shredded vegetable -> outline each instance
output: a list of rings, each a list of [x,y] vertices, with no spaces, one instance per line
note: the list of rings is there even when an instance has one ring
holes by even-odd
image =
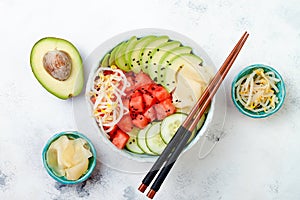
[[[129,112],[127,108],[123,106],[122,99],[122,95],[125,95],[124,91],[129,85],[129,83],[123,72],[114,66],[110,68],[99,67],[95,74],[94,79],[94,85],[90,92],[90,101],[92,105],[92,111],[93,115],[97,122],[101,130],[106,133],[109,133],[120,120],[123,116]]]
[[[270,71],[265,73],[263,69],[260,68],[255,70],[251,73],[243,77],[235,84],[236,100],[240,102],[245,108],[253,112],[263,112],[267,113],[274,109],[275,109],[276,105],[279,101],[276,95],[279,91],[276,85],[280,80],[276,78],[274,72]]]

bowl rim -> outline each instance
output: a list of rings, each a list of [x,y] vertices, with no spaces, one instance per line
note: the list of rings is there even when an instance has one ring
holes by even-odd
[[[193,50],[194,54],[198,55],[200,54],[203,59],[204,63],[211,67],[214,73],[216,72],[216,68],[213,62],[204,49],[195,41],[188,36],[178,32],[171,30],[159,28],[143,28],[139,29],[136,29],[117,34],[101,43],[101,45],[94,49],[90,56],[88,58],[93,56],[94,52],[99,52],[99,49],[102,49],[98,55],[98,63],[91,63],[89,74],[87,74],[87,82],[86,80],[84,91],[86,107],[87,107],[89,113],[91,113],[90,107],[89,100],[86,95],[89,90],[91,86],[92,77],[97,69],[99,63],[107,52],[111,51],[112,49],[123,41],[129,40],[131,36],[135,35],[139,38],[149,35],[166,35],[170,37],[170,39],[180,41],[184,45],[190,46]],[[140,162],[155,162],[158,156],[154,155],[155,156],[148,155],[131,153],[131,152],[118,149],[110,142],[102,131],[97,127],[97,123],[93,119],[93,125],[99,134],[104,143],[109,146],[111,150],[121,155],[126,157],[131,160],[134,160]],[[205,122],[202,127],[197,133],[196,137],[186,146],[182,153],[183,154],[193,147],[198,142],[200,138],[207,130],[212,121],[214,113],[215,97],[212,100],[211,105],[207,114]]]
[[[89,138],[88,138],[83,134],[77,131],[63,131],[53,135],[47,142],[44,147],[42,153],[43,164],[48,174],[54,179],[59,182],[63,184],[76,184],[84,181],[88,179],[93,171],[96,165],[97,157],[96,149],[92,143]],[[91,165],[89,162],[89,167],[86,173],[78,179],[76,180],[68,180],[61,177],[56,176],[48,165],[46,159],[46,155],[49,148],[52,143],[53,142],[63,135],[72,135],[78,138],[82,138],[87,141],[87,142],[90,147],[91,152],[93,156],[92,157],[93,159]]]
[[[277,70],[276,70],[272,67],[268,65],[262,64],[253,64],[243,68],[235,77],[232,82],[231,87],[231,98],[234,104],[239,111],[247,116],[254,118],[264,118],[269,116],[277,112],[282,106],[285,99],[286,93],[285,84],[282,77]],[[273,71],[276,77],[276,78],[280,79],[279,85],[280,84],[281,85],[281,89],[280,90],[276,95],[277,97],[277,94],[281,93],[281,98],[279,102],[273,110],[267,113],[260,114],[256,114],[243,108],[235,99],[235,83],[240,79],[243,74],[249,71],[252,71],[257,68],[261,68],[266,69],[269,71]]]

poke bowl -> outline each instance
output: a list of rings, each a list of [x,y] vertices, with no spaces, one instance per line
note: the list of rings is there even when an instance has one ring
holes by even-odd
[[[78,131],[86,133],[88,137],[92,140],[97,151],[97,159],[103,164],[118,171],[133,173],[142,173],[148,170],[155,161],[174,133],[174,131],[182,122],[206,86],[203,83],[205,79],[208,82],[216,70],[213,63],[207,54],[196,42],[181,34],[170,30],[149,28],[133,30],[119,34],[103,42],[93,50],[91,54],[84,60],[84,88],[82,93],[77,97],[72,99],[74,118]],[[129,46],[129,41],[146,41],[146,38],[154,38],[162,43],[158,45],[164,48],[155,48],[158,44],[151,48],[151,52],[144,53],[150,48],[142,47],[135,47],[130,55],[137,55],[137,51],[142,55],[141,50],[145,51],[143,54],[147,56],[147,60],[140,58],[140,63],[136,62],[133,66],[139,66],[142,61],[152,60],[152,65],[144,66],[144,70],[127,71],[118,67],[122,62],[120,56],[124,58],[123,54],[117,52],[121,49],[128,49],[122,45]],[[197,129],[186,146],[182,154],[186,152],[197,144],[200,138],[207,133],[210,125],[213,121],[217,99],[222,98],[218,92],[211,102],[209,108],[200,121]],[[169,66],[183,60],[184,65],[191,65],[195,67],[187,69],[179,66],[179,70],[183,70],[187,75],[178,74],[175,70],[169,70],[166,74],[162,64],[156,61],[155,65],[153,59],[158,60],[158,54],[162,57],[159,60],[172,55],[176,57]],[[115,115],[115,119],[120,120],[116,123],[107,123],[99,122],[103,116],[113,110],[123,111],[122,116],[126,114],[129,124],[125,121],[124,125],[130,124],[128,132],[118,125],[122,118]],[[152,106],[158,104],[154,110],[160,114],[152,115],[153,118],[147,119],[147,124],[132,122],[134,119],[138,120],[148,116],[143,114]],[[174,83],[172,82],[162,83],[158,82],[162,77],[156,79],[153,75],[162,73],[166,77],[178,76]],[[106,96],[106,100],[99,109],[95,109],[101,102],[93,97],[99,91]],[[105,80],[109,79],[118,84],[119,88],[114,86],[110,83],[103,84],[95,83],[96,78],[98,80]],[[134,84],[141,82],[153,87],[157,95],[149,92],[151,87],[140,88]],[[160,132],[162,125],[170,124],[169,128],[163,128],[168,131],[166,135]],[[172,46],[179,49],[179,53],[167,50]],[[114,63],[104,65],[110,62],[110,57],[120,59]],[[150,131],[137,127],[140,125],[145,127],[144,129],[152,127]],[[156,101],[145,101],[145,98],[152,99],[151,94]],[[179,55],[186,55],[186,59],[178,59]],[[167,113],[166,119],[158,119],[166,113]],[[141,132],[137,139],[131,137],[136,135]],[[173,90],[178,86],[180,92]],[[117,105],[121,107],[116,109],[112,107]],[[136,97],[134,101],[130,102],[132,97]],[[113,100],[119,99],[115,105]],[[159,112],[159,107],[164,109],[160,110],[166,112]],[[161,52],[169,53],[162,56]],[[127,104],[122,101],[127,98]],[[182,107],[177,109],[180,102]],[[156,66],[158,70],[154,70],[153,66]],[[202,77],[203,74],[210,74],[207,76]],[[153,144],[156,149],[150,148]],[[113,93],[106,93],[103,91],[109,91]],[[132,65],[127,63],[125,67]],[[151,138],[146,140],[147,135]],[[178,81],[182,83],[175,85]],[[130,85],[134,87],[129,90]],[[102,89],[107,86],[111,88]],[[129,91],[133,92],[130,94],[126,93]],[[137,106],[143,104],[142,108]],[[157,56],[153,56],[153,51]],[[160,98],[158,94],[165,98]],[[170,106],[167,110],[165,106]],[[116,90],[119,94],[115,95]],[[111,99],[108,97],[116,96]],[[124,81],[126,77],[127,83]],[[113,127],[117,124],[117,128]],[[125,132],[128,136],[121,132]],[[124,86],[123,91],[121,86]],[[147,72],[146,69],[151,70]]]
[[[86,103],[93,120],[94,126],[99,132],[102,138],[111,148],[124,156],[141,161],[154,161],[161,153],[202,93],[212,77],[215,69],[211,61],[204,51],[193,41],[182,35],[173,31],[157,29],[141,29],[121,34],[105,42],[98,52],[98,57],[92,64],[87,83],[85,93]],[[193,146],[205,131],[212,118],[214,107],[214,100],[210,107],[200,121],[185,149],[185,151]]]

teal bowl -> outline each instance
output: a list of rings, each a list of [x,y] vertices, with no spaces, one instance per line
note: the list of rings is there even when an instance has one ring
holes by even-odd
[[[42,154],[43,163],[46,170],[49,175],[54,179],[59,182],[63,184],[76,184],[84,181],[88,179],[91,175],[96,165],[96,151],[91,141],[84,135],[83,134],[76,131],[64,131],[66,132],[61,132],[56,134],[52,137],[49,139],[44,148]],[[65,135],[69,138],[75,139],[80,138],[84,139],[86,141],[90,148],[90,150],[93,156],[89,158],[89,163],[87,172],[80,177],[79,179],[75,180],[70,180],[66,179],[63,175],[62,177],[56,175],[48,165],[47,162],[47,153],[48,149],[52,143],[53,142],[63,135]]]
[[[255,64],[246,67],[240,72],[237,75],[234,79],[232,83],[231,90],[231,94],[232,100],[234,104],[240,112],[250,117],[255,118],[264,118],[269,116],[275,113],[282,107],[286,94],[285,85],[283,80],[280,74],[273,68],[269,66],[261,64]],[[280,80],[280,81],[276,83],[276,85],[279,91],[276,94],[277,97],[279,102],[277,103],[275,108],[269,112],[263,112],[265,111],[258,112],[254,112],[247,109],[238,101],[236,99],[236,91],[235,84],[243,77],[251,73],[258,68],[263,68],[264,72],[268,72],[270,71],[274,72],[276,78]]]

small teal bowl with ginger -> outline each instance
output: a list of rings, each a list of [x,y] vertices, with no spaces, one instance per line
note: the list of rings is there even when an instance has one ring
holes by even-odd
[[[76,131],[64,131],[66,132],[61,132],[56,134],[49,139],[46,144],[43,150],[42,155],[43,163],[45,168],[47,172],[52,178],[60,183],[65,184],[75,184],[80,183],[88,179],[91,175],[96,165],[96,151],[93,144],[92,143],[85,135]],[[76,180],[69,180],[64,176],[59,176],[49,165],[47,161],[47,152],[50,146],[54,141],[58,140],[61,136],[67,136],[68,139],[75,139],[80,138],[86,141],[87,148],[90,150],[92,156],[88,158],[88,167],[86,171]]]
[[[234,104],[239,111],[247,116],[254,118],[264,118],[274,114],[282,107],[286,95],[286,91],[284,82],[282,76],[273,68],[269,66],[262,64],[252,64],[254,65],[247,66],[236,75],[232,82],[231,89],[231,94],[232,100]],[[272,90],[274,91],[274,95],[271,95],[272,92],[268,90],[266,85],[271,81],[264,81],[263,75],[261,73],[263,69],[263,74],[267,74],[266,78],[273,80],[275,80]],[[246,77],[244,76],[248,76],[249,80],[248,84],[249,92],[247,97],[248,90],[242,90],[242,84],[247,85],[247,79],[241,80]],[[249,100],[249,96],[250,92],[253,99]],[[252,87],[251,86],[251,79],[253,79]],[[250,102],[252,104],[246,104]],[[271,107],[271,109],[268,108]]]

